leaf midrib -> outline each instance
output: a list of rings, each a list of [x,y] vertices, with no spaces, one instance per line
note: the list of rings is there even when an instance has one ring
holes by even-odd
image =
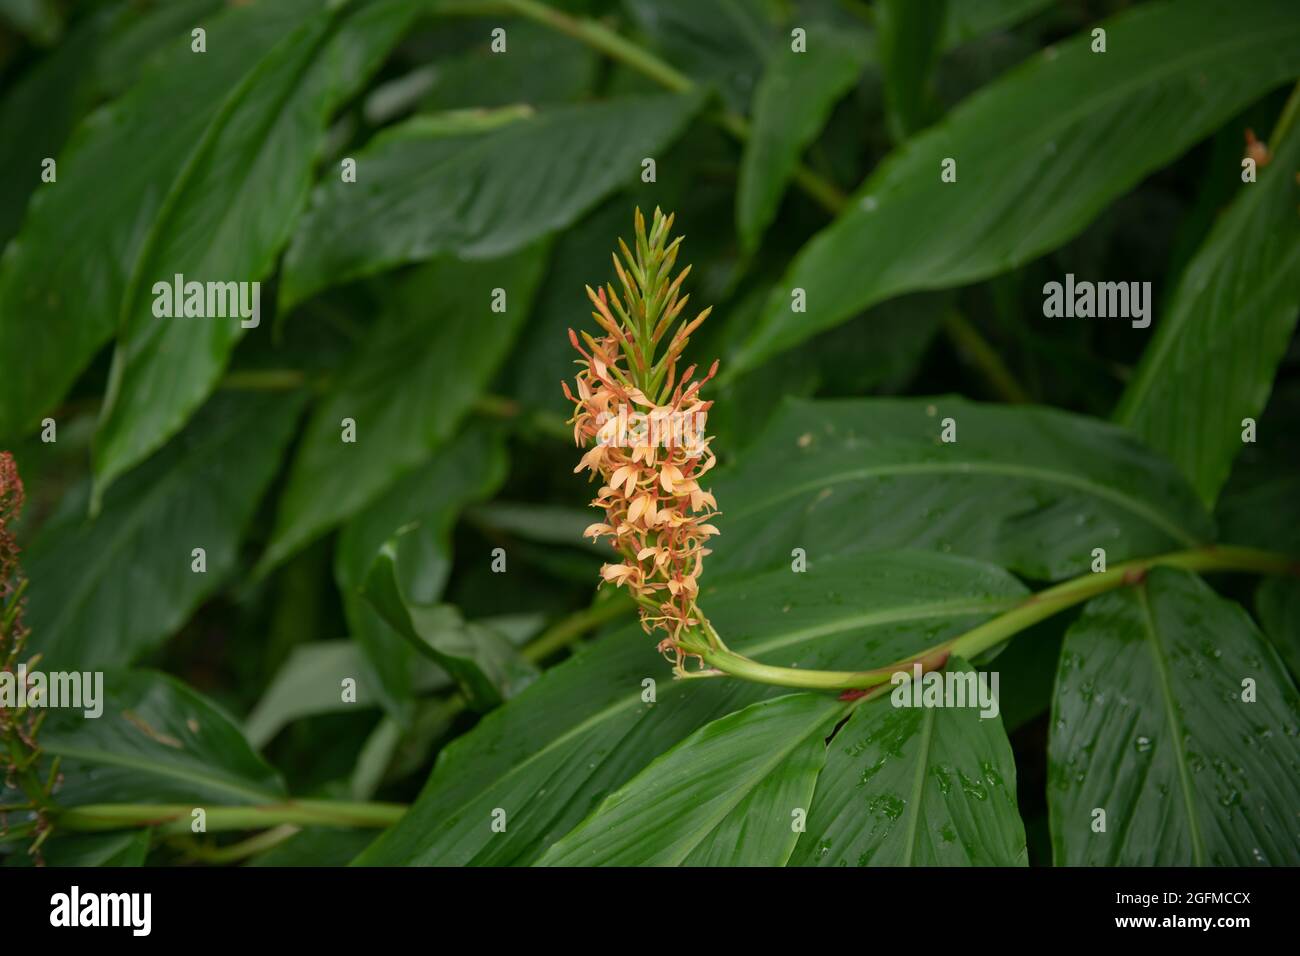
[[[905,836],[904,854],[901,865],[911,867],[914,856],[919,825],[921,800],[923,793],[925,774],[929,764],[936,707],[924,707],[923,711],[921,735],[918,755],[914,758],[916,763],[909,803],[908,821]]]
[[[1150,604],[1147,585],[1143,584],[1135,589],[1142,614],[1142,621],[1157,673],[1167,722],[1172,736],[1172,746],[1191,839],[1194,865],[1204,866],[1205,849],[1195,808],[1194,793],[1183,747],[1186,732],[1178,718],[1164,650],[1157,629]]]
[[[52,745],[47,743],[45,749],[50,753],[61,757],[81,760],[99,765],[109,765],[144,771],[168,778],[207,786],[256,801],[280,800],[284,794],[243,786],[229,779],[177,765],[162,764],[151,760],[101,750],[73,747],[61,747],[56,743]]]
[[[1055,113],[1048,122],[1028,129],[1026,135],[1015,141],[1015,146],[1007,155],[1021,156],[1028,152],[1024,144],[1054,139],[1064,129],[1083,121],[1091,115],[1112,108],[1114,101],[1128,97],[1134,89],[1140,89],[1165,81],[1168,77],[1182,72],[1191,64],[1240,59],[1239,50],[1260,44],[1262,40],[1277,39],[1271,31],[1237,34],[1216,45],[1194,46],[1187,55],[1161,61],[1148,70],[1141,70],[1096,96],[1068,109]],[[1010,75],[985,87],[957,105],[954,111],[968,110],[988,98],[1001,98],[1004,85],[1022,78],[1018,75]],[[877,176],[872,176],[858,192],[864,195],[874,195],[879,199],[884,191],[895,185],[888,180],[894,176],[893,168],[881,170],[879,185],[875,183]],[[945,135],[950,135],[954,119],[951,115],[944,123],[927,131],[927,138],[937,135],[936,130],[943,130]],[[912,150],[906,149],[895,154],[895,162],[901,162],[902,157]],[[1022,63],[1018,73],[1036,62],[1032,58]],[[905,183],[910,177],[901,173],[898,178]],[[1171,2],[1165,9],[1174,9]],[[867,187],[876,186],[875,193]]]
[[[961,476],[974,474],[1033,480],[1069,487],[1115,503],[1187,545],[1194,546],[1203,542],[1181,527],[1173,520],[1139,499],[1115,489],[1066,472],[994,462],[946,461],[942,462],[899,463],[861,468],[820,477],[811,481],[785,487],[777,494],[739,511],[732,510],[731,518],[743,518],[798,496],[847,482],[899,475],[916,475],[931,474]]]
[[[680,853],[675,853],[662,865],[678,867],[718,825],[722,823],[741,802],[752,793],[800,746],[823,728],[840,719],[856,705],[856,701],[844,705],[836,712],[820,713],[805,732],[794,736],[791,744],[775,749],[774,755],[729,788],[730,798],[723,801],[719,812],[711,814],[708,819],[688,833],[681,841],[684,845]],[[588,819],[593,822],[599,819],[601,807]],[[581,824],[570,833],[575,833],[581,828]],[[674,746],[664,756],[673,753]],[[634,783],[640,772],[628,784]],[[816,776],[821,776],[818,769]]]

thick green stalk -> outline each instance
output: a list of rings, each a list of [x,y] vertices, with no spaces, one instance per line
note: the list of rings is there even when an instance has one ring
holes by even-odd
[[[971,322],[958,312],[952,311],[945,317],[944,328],[950,339],[976,366],[999,398],[1008,403],[1023,404],[1031,401],[1030,396],[1015,378],[996,351]]]
[[[224,846],[215,846],[197,841],[187,837],[176,837],[175,841],[189,859],[201,862],[216,864],[234,863],[269,851],[301,831],[300,827],[286,824],[262,832],[239,842]]]
[[[406,804],[341,802],[302,799],[267,805],[204,807],[207,832],[270,828],[281,825],[380,828],[392,825],[406,812]],[[55,817],[56,825],[64,830],[90,832],[137,826],[152,826],[165,834],[190,833],[194,804],[95,804],[58,811]]]
[[[1031,626],[1062,611],[1121,586],[1139,584],[1153,567],[1170,567],[1193,571],[1233,571],[1300,576],[1300,561],[1288,556],[1256,549],[1231,546],[1210,546],[1125,562],[1103,572],[1087,574],[1029,596],[1016,607],[951,640],[929,648],[916,656],[884,667],[859,671],[809,670],[766,665],[730,651],[713,648],[704,639],[682,643],[687,652],[699,656],[711,670],[698,676],[727,675],[756,682],[795,688],[848,691],[868,689],[889,682],[894,673],[909,671],[916,662],[925,670],[938,669],[952,654],[970,659],[1002,643]]]

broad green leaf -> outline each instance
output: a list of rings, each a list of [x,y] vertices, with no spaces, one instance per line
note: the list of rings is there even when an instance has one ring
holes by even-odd
[[[1261,581],[1255,592],[1254,602],[1261,629],[1268,637],[1288,667],[1293,677],[1300,681],[1300,581],[1294,578],[1280,577],[1270,577]]]
[[[701,104],[699,97],[663,95],[617,99],[556,109],[481,130],[471,121],[449,126],[420,117],[381,135],[357,157],[357,183],[345,183],[332,178],[319,187],[286,256],[283,298],[288,306],[329,285],[447,253],[478,260],[514,252],[572,223],[616,189],[640,176],[642,158],[658,156],[684,129]]]
[[[888,121],[893,139],[901,143],[927,124],[934,110],[932,85],[934,68],[938,59],[948,7],[947,0],[881,0],[875,5],[880,61],[885,87]]]
[[[504,358],[528,311],[545,263],[545,247],[538,244],[503,259],[467,263],[449,258],[437,259],[399,281],[385,312],[337,383],[312,416],[281,500],[275,530],[261,567],[272,566],[343,519],[369,504],[404,474],[420,464],[453,435]],[[355,442],[342,441],[345,418],[355,423]],[[494,302],[504,302],[504,311],[494,310]]]
[[[154,671],[108,671],[103,679],[102,715],[88,720],[81,710],[51,709],[41,731],[41,746],[49,755],[62,757],[65,783],[56,797],[63,806],[127,802],[168,803],[196,801],[196,807],[206,801],[221,805],[273,802],[284,797],[283,783],[246,741],[233,718],[220,707],[172,677]]]
[[[729,108],[744,114],[772,45],[775,5],[769,0],[622,0],[635,24],[653,47],[674,65],[699,82],[716,87]]]
[[[88,17],[67,36],[55,51],[43,58],[24,74],[10,81],[0,105],[0,128],[6,132],[0,144],[0,246],[7,242],[17,229],[29,196],[43,185],[41,176],[43,159],[56,157],[73,126],[93,101],[95,92],[92,72],[87,62],[104,39],[111,16],[101,11]]]
[[[1300,746],[1296,745],[1300,699],[1278,656],[1239,606],[1216,595],[1202,580],[1186,572],[1158,567],[1140,585],[1093,599],[1067,633],[1058,674],[1051,725],[1048,792],[1054,860],[1059,865],[1296,865],[1300,860],[1295,814],[1300,802]]]
[[[231,10],[205,24],[209,54],[192,54],[188,35],[168,52],[128,94],[85,119],[59,157],[58,181],[35,190],[20,234],[6,249],[0,263],[0,355],[20,357],[0,378],[0,435],[15,435],[34,425],[62,396],[96,353],[118,330],[128,284],[146,248],[149,228],[164,212],[171,185],[183,177],[220,104],[275,44],[320,6],[318,0],[284,0]],[[231,198],[223,193],[212,200],[228,205]]]
[[[421,535],[421,528],[415,527],[402,530],[382,546],[366,578],[363,593],[389,626],[454,678],[472,707],[486,711],[522,690],[537,676],[537,670],[519,654],[506,638],[487,625],[465,621],[458,611],[450,605],[421,603],[412,599],[402,584],[402,553],[408,551],[411,537]]]
[[[244,723],[245,734],[251,744],[260,751],[287,724],[307,716],[380,705],[380,692],[371,685],[361,647],[351,639],[307,643],[297,646],[275,676]],[[447,685],[447,676],[435,667],[417,668],[412,680],[413,689],[424,690]],[[355,703],[343,700],[342,683],[345,678],[357,681]]]
[[[743,248],[751,252],[757,248],[764,232],[774,219],[782,196],[804,150],[816,139],[836,102],[852,87],[871,54],[871,38],[868,33],[814,24],[807,28],[807,51],[795,53],[785,41],[776,46],[755,92],[752,129],[744,150],[737,190],[737,227]]]
[[[895,706],[895,697],[912,702],[912,691],[925,691],[908,683],[894,688],[889,696],[863,702],[832,740],[805,829],[790,861],[792,865],[978,866],[1027,866],[1026,838],[1016,802],[1016,769],[1011,747],[998,714],[986,715],[966,697],[966,706]],[[968,663],[953,657],[942,676],[968,680],[975,672]]]
[[[807,814],[826,755],[826,740],[847,708],[832,695],[794,694],[762,701],[706,725],[653,762],[603,802],[595,812],[545,853],[538,864],[553,866],[614,865],[784,866],[800,836],[794,825],[800,812]]]
[[[421,5],[407,0],[371,0],[318,8],[321,13],[290,34],[238,82],[216,110],[152,221],[121,296],[122,327],[94,455],[97,482],[102,488],[165,441],[203,400],[217,381],[236,342],[261,319],[158,317],[154,283],[170,285],[177,274],[189,281],[250,282],[266,278],[307,200],[313,169],[331,112],[362,85],[404,33]],[[194,57],[199,62],[227,55],[210,37],[208,54]]]
[[[53,187],[66,176],[46,184],[41,179],[43,160],[57,159],[76,124],[100,101],[123,93],[159,56],[165,56],[170,43],[223,7],[223,0],[176,0],[163,4],[143,5],[128,1],[97,10],[81,19],[50,53],[13,81],[0,104],[0,127],[6,134],[0,144],[0,248],[17,232],[30,195],[37,189]]]
[[[367,683],[359,646],[348,640],[312,642],[295,647],[244,723],[244,732],[250,744],[259,751],[288,723],[305,716],[349,709],[355,706],[366,706],[374,702],[373,692]],[[341,683],[346,677],[356,680],[356,705],[344,702]]]
[[[151,831],[146,828],[104,833],[79,833],[55,836],[43,845],[40,852],[46,867],[143,867],[150,845]],[[24,852],[11,854],[6,864],[12,866],[34,866],[33,858]]]
[[[215,396],[182,434],[112,488],[98,517],[87,519],[84,493],[67,499],[60,516],[47,525],[23,557],[31,581],[28,623],[32,629],[30,648],[43,654],[45,666],[86,668],[125,665],[158,645],[183,624],[198,605],[217,590],[236,563],[240,540],[266,487],[277,472],[303,402],[300,394],[222,394]],[[195,548],[203,548],[206,571],[195,572]]]
[[[659,755],[711,721],[779,693],[781,689],[728,679],[676,681],[640,627],[632,624],[580,650],[442,751],[429,782],[409,813],[357,860],[365,865],[530,863]],[[948,556],[902,551],[812,564],[804,575],[782,570],[705,589],[701,604],[732,648],[768,663],[815,668],[867,667],[886,664],[934,645],[1019,602],[1025,588],[1000,569]],[[490,824],[495,808],[507,811],[507,831],[493,834]],[[649,686],[656,692],[653,704],[642,698]]]
[[[1243,420],[1257,420],[1266,405],[1274,377],[1300,316],[1300,187],[1294,174],[1300,166],[1300,129],[1294,122],[1282,143],[1272,143],[1276,156],[1253,183],[1238,183],[1239,193],[1227,212],[1220,216],[1199,251],[1184,271],[1170,303],[1114,416],[1179,466],[1208,505],[1213,505],[1243,444]],[[1299,94],[1289,104],[1290,116],[1300,112]],[[1218,174],[1235,177],[1241,170],[1236,164]]]
[[[734,468],[718,476],[711,488],[725,516],[707,573],[732,575],[788,564],[793,548],[803,548],[810,564],[842,553],[907,547],[957,553],[988,560],[1035,578],[1052,579],[1084,572],[1091,566],[1093,548],[1104,548],[1110,562],[1192,546],[1210,539],[1213,526],[1193,493],[1173,469],[1116,426],[1055,410],[982,405],[951,397],[790,402]],[[946,420],[952,420],[956,441],[944,443],[941,434]]]
[[[386,772],[403,737],[403,727],[396,721],[386,715],[368,736],[359,754],[349,779],[349,795],[354,800],[369,800],[382,784]]]
[[[428,90],[419,103],[423,111],[504,107],[523,102],[535,107],[578,100],[589,95],[598,74],[599,57],[591,47],[546,25],[526,20],[517,20],[502,24],[507,34],[507,50],[505,56],[491,53],[492,34],[484,30],[479,44],[459,56],[441,58],[426,68]]]
[[[185,37],[185,46],[192,41],[192,29],[225,10],[223,0],[177,0],[163,4],[140,4],[127,0],[115,8],[114,31],[94,56],[96,81],[105,97],[117,97],[128,91],[157,62],[173,54],[177,37]]]
[[[403,590],[419,602],[430,604],[440,601],[451,563],[450,529],[464,504],[488,498],[505,478],[507,463],[501,435],[489,428],[470,426],[423,464],[401,478],[370,505],[353,517],[343,528],[336,547],[334,575],[341,593],[351,634],[360,647],[385,710],[405,723],[417,671],[423,669],[412,645],[396,632],[361,595],[362,584],[382,546],[397,530],[418,523],[418,530],[406,536],[407,560],[403,566]]]
[[[859,188],[844,213],[806,245],[774,293],[760,323],[731,366],[733,376],[884,299],[910,291],[950,287],[977,281],[1026,263],[1078,234],[1104,207],[1270,89],[1300,73],[1300,23],[1291,0],[1256,0],[1248,14],[1219,0],[1144,3],[1105,22],[1107,53],[1092,54],[1088,33],[1047,49],[967,99],[941,122],[891,154]],[[957,182],[940,182],[941,161],[956,159]],[[806,312],[792,312],[792,289],[806,291]]]

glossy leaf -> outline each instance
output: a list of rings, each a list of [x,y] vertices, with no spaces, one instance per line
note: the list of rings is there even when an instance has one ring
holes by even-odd
[[[711,488],[727,515],[726,531],[715,543],[709,573],[732,575],[787,564],[793,548],[804,548],[809,564],[844,553],[905,547],[930,549],[982,558],[1039,579],[1059,578],[1088,570],[1095,547],[1104,547],[1110,562],[1187,547],[1209,539],[1213,527],[1192,492],[1173,469],[1116,426],[1050,409],[1000,407],[946,398],[789,402],[736,467],[717,477]],[[943,422],[952,419],[956,442],[942,442]]]
[[[933,73],[941,46],[948,5],[947,0],[882,0],[875,6],[880,60],[884,80],[889,123],[894,141],[904,141],[915,132],[927,125],[933,111]]]
[[[814,24],[807,28],[807,51],[795,53],[788,43],[778,43],[755,92],[752,129],[744,150],[737,191],[737,224],[742,246],[752,253],[775,216],[781,197],[805,149],[814,141],[827,120],[834,104],[852,87],[871,54],[871,37],[863,31],[851,31]]]
[[[507,462],[500,434],[482,426],[470,426],[426,462],[404,476],[372,503],[352,518],[342,530],[336,550],[334,571],[351,633],[364,655],[363,665],[375,677],[375,690],[387,712],[405,722],[417,672],[423,668],[412,645],[392,628],[361,594],[365,578],[384,543],[398,530],[419,523],[404,537],[407,559],[402,568],[404,593],[423,604],[439,602],[452,563],[450,529],[464,504],[487,498],[505,478]]]
[[[57,401],[119,326],[126,288],[146,247],[146,226],[162,215],[170,185],[182,177],[221,103],[277,42],[320,6],[312,0],[289,0],[231,10],[205,24],[209,46],[220,54],[193,55],[188,36],[169,51],[128,94],[86,119],[60,156],[57,187],[36,190],[21,232],[0,261],[0,355],[23,357],[0,377],[0,435],[14,435],[32,426]]]
[[[939,123],[886,158],[858,190],[844,213],[806,245],[770,299],[762,320],[730,367],[734,376],[821,330],[842,322],[878,301],[906,292],[963,285],[1027,263],[1077,234],[1107,205],[1268,90],[1300,73],[1300,23],[1289,0],[1258,0],[1248,16],[1216,0],[1146,3],[1106,21],[1108,52],[1093,55],[1087,33],[1050,48],[972,95]],[[957,182],[940,182],[941,161],[957,160]],[[792,312],[792,289],[806,290],[806,312]]]
[[[122,330],[93,457],[98,484],[103,487],[154,449],[178,429],[214,386],[235,343],[249,330],[241,317],[178,318],[158,315],[154,284],[183,274],[187,281],[250,282],[266,278],[307,200],[314,166],[331,112],[362,85],[404,33],[420,6],[407,0],[373,0],[325,9],[283,40],[242,77],[215,112],[155,216],[121,295]],[[199,62],[227,55],[211,37],[213,53],[193,58]],[[260,317],[245,320],[268,333]],[[168,83],[185,83],[181,77],[168,77]],[[269,293],[261,304],[270,312]]]
[[[254,748],[261,749],[286,725],[303,717],[352,709],[379,706],[380,691],[372,686],[367,671],[367,664],[357,643],[350,640],[312,642],[296,646],[243,724],[246,736]],[[447,685],[448,679],[439,669],[429,666],[417,669],[411,680],[412,689],[426,690]],[[350,702],[343,699],[342,682],[346,679],[355,680],[355,700]]]
[[[1296,748],[1300,698],[1278,657],[1241,607],[1216,595],[1203,581],[1185,571],[1157,568],[1140,585],[1094,599],[1067,633],[1054,698],[1049,751],[1049,801],[1054,859],[1058,865],[1296,865],[1300,860],[1293,809],[1300,805],[1300,748]]]
[[[357,157],[357,183],[330,181],[319,188],[286,256],[283,298],[290,305],[330,285],[447,253],[475,260],[506,255],[570,224],[619,187],[639,177],[643,157],[659,155],[683,130],[701,104],[696,96],[649,96],[623,98],[551,110],[509,122],[476,123],[473,118],[454,124],[419,117],[381,135]]]
[[[357,860],[368,865],[530,863],[662,753],[708,723],[760,700],[781,695],[782,689],[729,679],[674,681],[648,637],[635,625],[613,632],[547,672],[521,695],[486,716],[474,729],[443,749],[431,779],[409,813]],[[786,569],[707,589],[701,600],[731,648],[763,661],[788,666],[839,668],[881,665],[930,647],[1011,606],[1025,593],[1021,585],[999,569],[947,556],[912,552],[857,556],[813,565],[802,575]],[[494,808],[507,811],[507,831],[493,834],[490,824]],[[653,704],[642,699],[650,686],[656,691]]]
[[[403,279],[392,293],[387,309],[337,383],[312,416],[281,500],[275,530],[262,566],[271,567],[303,545],[373,501],[403,475],[419,465],[453,435],[504,358],[528,311],[545,263],[545,248],[535,245],[504,259],[476,262],[438,259]],[[342,441],[345,418],[355,423],[355,442]],[[505,311],[494,311],[493,301],[504,301]]]
[[[44,751],[62,758],[65,782],[58,799],[63,806],[122,802],[167,803],[197,801],[225,805],[273,802],[284,797],[283,785],[276,773],[253,751],[233,719],[223,709],[174,678],[152,671],[112,671],[105,673],[103,711],[97,719],[87,719],[81,710],[51,709],[40,735]]]
[[[1238,196],[1220,219],[1185,270],[1114,416],[1178,465],[1207,503],[1213,504],[1243,443],[1243,420],[1257,420],[1265,408],[1274,378],[1300,315],[1300,188],[1294,173],[1300,166],[1300,128],[1293,122],[1283,142],[1273,144],[1274,158],[1253,183],[1238,183]],[[1291,116],[1300,113],[1299,94],[1288,105]],[[1239,167],[1223,171],[1223,175],[1239,176]]]
[[[536,677],[538,671],[519,654],[506,638],[487,625],[466,621],[451,605],[422,603],[412,600],[401,582],[403,578],[401,557],[412,537],[421,530],[417,527],[401,530],[381,548],[366,578],[363,593],[389,626],[442,668],[455,679],[473,707],[480,710],[489,710],[520,691]]]
[[[910,703],[912,690],[925,690],[906,683],[881,698],[863,702],[832,740],[806,827],[791,859],[791,865],[916,866],[1027,866],[1026,839],[1016,802],[1016,768],[1010,744],[997,712],[987,715],[967,697],[966,706],[894,706],[894,697]],[[953,657],[944,676],[976,673],[968,663]]]
[[[762,701],[707,724],[646,767],[639,775],[605,799],[596,812],[553,846],[539,861],[542,866],[617,865],[784,866],[799,836],[795,828],[798,812],[806,813],[826,757],[826,740],[847,708],[832,695],[794,694]]]
[[[458,109],[503,107],[526,103],[534,107],[576,101],[590,95],[592,86],[598,75],[599,57],[591,47],[548,26],[518,19],[505,25],[508,38],[507,56],[494,55],[491,51],[492,37],[486,32],[472,49],[453,57],[445,57],[424,68],[428,74],[428,92],[421,97],[420,108],[426,112]]]
[[[9,82],[0,106],[0,127],[6,132],[0,147],[0,247],[17,231],[29,196],[41,185],[42,160],[56,157],[72,128],[93,102],[96,91],[88,61],[103,41],[112,18],[102,11],[85,19],[50,56]]]
[[[28,622],[33,631],[29,647],[44,654],[45,666],[84,668],[124,665],[160,644],[186,621],[192,611],[219,587],[235,565],[242,536],[267,485],[276,474],[302,405],[302,396],[293,394],[252,395],[227,393],[216,396],[181,435],[111,489],[102,512],[94,519],[86,518],[85,493],[68,498],[60,514],[44,529],[23,557],[31,582]],[[205,572],[193,571],[196,547],[204,549]]]

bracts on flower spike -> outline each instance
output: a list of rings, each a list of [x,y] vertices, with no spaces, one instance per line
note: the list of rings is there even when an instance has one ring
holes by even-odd
[[[678,362],[690,339],[711,311],[706,308],[689,321],[678,321],[690,298],[680,293],[690,266],[672,276],[682,238],[669,240],[673,219],[656,209],[649,230],[639,209],[635,217],[635,252],[622,241],[613,261],[619,287],[586,288],[601,335],[570,332],[570,340],[579,353],[576,397],[565,382],[564,394],[576,407],[571,421],[576,445],[589,448],[575,469],[601,481],[592,506],[603,510],[603,518],[583,532],[594,539],[608,538],[619,559],[601,567],[603,581],[628,589],[640,607],[641,624],[648,634],[663,633],[659,648],[682,676],[689,655],[687,636],[713,633],[696,602],[709,538],[720,533],[710,521],[718,515],[716,501],[700,481],[716,463],[705,431],[710,403],[701,398],[702,387],[717,373],[717,362],[700,378],[694,365],[678,373]]]

